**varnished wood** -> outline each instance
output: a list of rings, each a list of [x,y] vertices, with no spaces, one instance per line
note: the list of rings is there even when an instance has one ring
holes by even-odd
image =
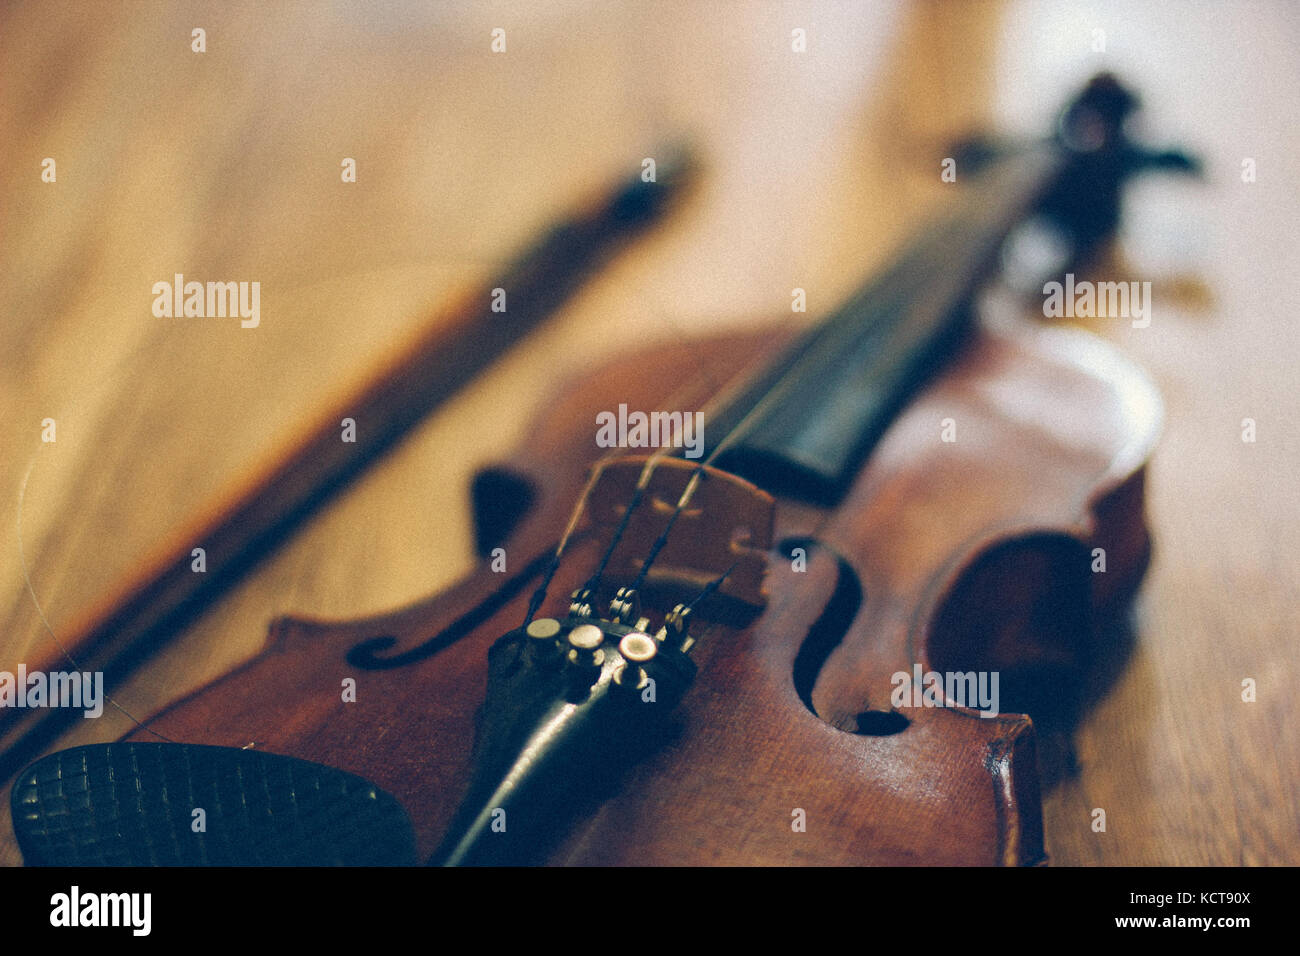
[[[103,673],[111,694],[139,662],[157,654],[188,622],[322,505],[438,407],[553,314],[596,268],[604,264],[631,238],[653,225],[667,208],[678,203],[690,180],[690,158],[668,156],[660,177],[648,184],[636,176],[611,184],[561,221],[548,226],[502,273],[442,313],[413,322],[416,331],[358,389],[321,414],[296,441],[247,466],[247,479],[210,504],[212,515],[199,515],[170,538],[164,538],[123,580],[28,665],[29,670],[56,671],[73,658],[80,669]],[[5,780],[66,730],[77,714],[64,710],[0,710],[0,780]],[[196,573],[192,559],[196,545],[202,549],[204,567]]]
[[[715,579],[722,580],[718,593],[758,609],[766,604],[762,583],[773,542],[774,504],[770,496],[755,486],[724,471],[713,469],[700,473],[697,463],[675,458],[630,455],[601,465],[585,510],[599,540],[611,541],[622,528],[620,545],[612,551],[606,573],[611,580],[634,582],[646,562],[647,544],[673,527],[646,578],[650,586],[662,578],[671,578],[697,592]],[[634,509],[625,526],[623,520],[645,474],[645,506]],[[673,520],[677,503],[694,482],[688,507]],[[484,508],[495,504],[485,500]]]
[[[1133,586],[1147,556],[1141,509],[1106,523],[1098,516],[1139,475],[1158,432],[1158,403],[1147,380],[1107,346],[1081,335],[1029,328],[981,334],[952,369],[898,420],[846,499],[837,509],[777,511],[778,536],[810,536],[812,559],[805,572],[774,555],[769,570],[767,611],[747,628],[716,624],[699,637],[700,676],[679,710],[679,735],[557,841],[546,861],[570,863],[1030,864],[1044,860],[1036,758],[1030,722],[1012,712],[988,719],[966,709],[907,709],[907,729],[885,737],[857,733],[860,712],[887,708],[892,673],[939,663],[958,669],[1032,667],[1048,636],[1032,622],[1090,604],[1092,547],[1108,549],[1109,573]],[[262,658],[161,715],[150,728],[177,740],[263,748],[341,767],[376,781],[409,808],[425,856],[441,836],[460,796],[486,679],[486,647],[522,619],[527,588],[462,639],[421,659],[419,648],[503,585],[504,577],[479,573],[444,595],[391,616],[338,624],[281,619]],[[506,546],[507,555],[544,555],[601,451],[591,442],[592,422],[611,397],[651,408],[682,388],[676,349],[637,357],[646,374],[629,383],[610,366],[573,391],[533,428],[534,448],[570,450],[541,470],[523,474],[536,489],[536,509]],[[989,643],[945,647],[944,608],[981,557],[1028,532],[1064,540],[1064,550],[1035,542],[1016,556],[1000,590],[980,594],[980,633]],[[859,577],[866,595],[817,671],[809,708],[796,689],[795,661],[844,573]],[[542,614],[558,615],[595,565],[604,542],[588,538],[562,565]],[[728,375],[780,336],[693,346],[718,371]],[[403,663],[387,669],[358,668],[357,646],[384,636],[396,639],[369,657]],[[1060,693],[1082,678],[1091,655],[1082,648],[1078,660],[1054,674]],[[1076,642],[1093,641],[1086,617],[1060,622]],[[959,442],[942,441],[940,420],[952,415],[967,432]],[[349,675],[358,681],[357,703],[340,703],[339,686]],[[791,827],[792,814],[800,810],[817,824],[804,833]]]
[[[571,29],[539,10],[510,12],[534,37],[507,71],[480,52],[479,13],[438,5],[455,29],[301,10],[268,17],[250,7],[202,11],[225,50],[200,62],[187,51],[192,17],[163,4],[117,9],[55,3],[6,7],[0,45],[12,77],[4,96],[4,249],[3,488],[12,507],[44,415],[60,418],[59,445],[43,449],[27,486],[25,540],[34,588],[57,633],[144,551],[321,403],[345,394],[411,317],[487,277],[509,250],[593,182],[639,158],[677,120],[706,131],[715,172],[699,212],[593,286],[537,345],[488,375],[185,635],[117,700],[143,715],[257,652],[269,618],[288,611],[342,617],[394,608],[484,567],[472,553],[466,489],[475,468],[510,451],[557,380],[636,341],[694,336],[786,307],[792,285],[807,288],[813,312],[838,300],[907,230],[920,204],[944,199],[934,152],[955,134],[1010,122],[1037,131],[1056,97],[1100,65],[1119,65],[1168,115],[1164,131],[1194,140],[1211,169],[1205,186],[1144,185],[1129,203],[1135,226],[1102,276],[1155,280],[1156,320],[1144,331],[1112,319],[1083,320],[1152,371],[1169,407],[1165,436],[1146,479],[1156,552],[1137,607],[1135,654],[1079,728],[1073,758],[1044,798],[1050,859],[1059,864],[1253,864],[1298,862],[1300,756],[1282,743],[1300,734],[1293,649],[1300,519],[1293,490],[1298,450],[1287,424],[1294,379],[1296,279],[1278,264],[1296,258],[1295,130],[1276,120],[1299,103],[1293,21],[1282,4],[1260,4],[1226,15],[1161,4],[1130,3],[1059,22],[1053,5],[944,2],[911,6],[833,4],[789,9],[808,26],[815,56],[793,61],[771,34],[789,31],[770,4],[681,5],[672,21],[635,5],[606,4]],[[147,320],[146,288],[178,259],[282,289],[277,315],[252,341],[207,330],[178,335]],[[0,568],[5,590],[3,666],[10,668],[49,641],[24,587],[10,510]],[[100,721],[85,721],[64,743],[112,739],[131,723],[111,707]],[[362,165],[357,193],[340,191],[336,159],[357,153]],[[36,161],[59,156],[59,192],[38,183]],[[592,84],[618,65],[638,65],[627,82]],[[1241,442],[1241,418],[1260,421],[1259,442]],[[1258,703],[1241,702],[1242,678],[1260,681]],[[1109,54],[1089,50],[1094,25],[1111,39]],[[1243,156],[1259,162],[1258,182],[1240,181]],[[20,862],[5,824],[0,859]],[[1092,828],[1094,809],[1107,810],[1108,831]]]

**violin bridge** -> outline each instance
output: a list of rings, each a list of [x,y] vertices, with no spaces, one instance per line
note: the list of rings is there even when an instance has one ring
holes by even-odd
[[[699,480],[647,575],[647,585],[673,585],[698,591],[725,575],[718,593],[756,609],[765,606],[764,580],[774,529],[774,499],[755,485],[727,472],[668,456],[659,458],[643,495],[606,569],[606,579],[624,585],[637,578],[656,540],[667,527],[688,484],[699,471]],[[610,541],[624,517],[649,456],[632,456],[597,465],[600,470],[589,501],[589,514],[600,540]]]

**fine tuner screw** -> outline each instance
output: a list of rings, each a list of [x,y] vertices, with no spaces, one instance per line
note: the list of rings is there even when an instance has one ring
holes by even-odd
[[[585,624],[574,628],[568,635],[568,642],[571,648],[567,655],[569,660],[583,669],[595,669],[603,666],[605,654],[602,648],[605,638],[604,632],[597,625]]]
[[[560,622],[551,618],[540,618],[530,622],[526,629],[528,653],[537,661],[548,661],[556,659],[559,655],[561,648],[557,638],[561,630]]]
[[[695,642],[694,638],[689,635],[689,622],[692,612],[688,605],[679,604],[665,618],[664,625],[654,637],[657,641],[675,649],[684,654],[689,653]]]
[[[580,588],[572,593],[569,611],[569,616],[590,619],[597,617],[595,610],[595,592],[589,588]]]
[[[561,629],[560,621],[549,618],[540,618],[530,622],[526,630],[527,636],[542,641],[555,638]]]
[[[630,625],[639,615],[639,598],[636,590],[628,587],[619,588],[610,604],[609,613],[610,620],[621,624]]]
[[[631,632],[623,637],[619,644],[619,652],[624,660],[624,665],[615,676],[615,680],[624,688],[632,690],[638,689],[646,678],[642,665],[654,658],[658,651],[658,645],[654,639],[644,632]]]

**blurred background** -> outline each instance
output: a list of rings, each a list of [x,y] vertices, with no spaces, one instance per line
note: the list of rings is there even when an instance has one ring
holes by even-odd
[[[1152,282],[1153,322],[1143,330],[1113,319],[1084,320],[1152,372],[1168,405],[1165,437],[1151,466],[1148,495],[1157,553],[1136,609],[1138,644],[1127,668],[1076,734],[1077,766],[1044,795],[1048,849],[1054,864],[1300,864],[1300,707],[1295,703],[1299,524],[1296,362],[1300,245],[1300,8],[1281,2],[586,2],[10,3],[0,13],[0,505],[0,671],[47,654],[50,641],[23,575],[57,635],[111,596],[148,554],[180,533],[359,382],[459,293],[483,283],[545,225],[683,138],[699,147],[705,175],[689,203],[600,273],[554,319],[419,428],[114,695],[141,717],[255,654],[276,614],[353,617],[384,611],[446,587],[473,567],[467,485],[476,467],[508,456],[554,387],[596,363],[639,348],[789,316],[791,288],[805,288],[811,321],[857,287],[923,217],[953,194],[937,175],[950,141],[976,130],[1040,136],[1068,95],[1098,70],[1113,70],[1142,94],[1141,137],[1194,150],[1207,168],[1203,182],[1151,176],[1129,188],[1126,222],[1104,277]],[[261,282],[261,326],[250,330],[229,319],[168,320],[152,315],[153,283],[173,277]],[[112,739],[130,726],[112,710],[66,737],[65,744]],[[20,862],[4,820],[0,863]],[[1242,679],[1257,680],[1258,702],[1241,702]],[[1094,807],[1107,808],[1107,832],[1092,832]],[[57,442],[41,442],[43,419],[57,420]],[[356,183],[341,182],[343,159],[356,159]],[[505,29],[506,52],[491,51],[492,29]],[[1242,442],[1242,419],[1257,422],[1257,441]],[[43,159],[56,160],[56,182],[42,182]],[[806,30],[806,52],[791,51],[794,29]],[[193,29],[205,30],[206,52],[192,52]]]

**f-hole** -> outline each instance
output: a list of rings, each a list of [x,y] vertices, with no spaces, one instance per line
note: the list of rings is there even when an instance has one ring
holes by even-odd
[[[807,633],[793,662],[792,677],[796,693],[810,712],[824,720],[813,705],[812,694],[817,678],[830,655],[839,645],[862,605],[865,596],[858,576],[847,560],[814,538],[791,538],[780,542],[779,550],[787,558],[791,558],[793,549],[802,547],[806,552],[816,547],[832,555],[837,562],[837,583],[822,612]],[[898,712],[869,710],[858,715],[855,733],[862,735],[879,736],[894,734],[906,728],[910,722]]]
[[[859,579],[851,564],[843,557],[814,538],[792,538],[781,541],[779,551],[787,558],[791,558],[793,549],[802,547],[806,552],[815,547],[824,550],[835,558],[837,566],[837,583],[825,607],[804,638],[793,664],[792,675],[796,693],[810,712],[824,720],[813,705],[812,694],[818,676],[829,657],[839,645],[861,607],[865,596]],[[885,736],[895,734],[905,729],[911,721],[896,711],[871,709],[857,715],[855,733],[866,736]]]

